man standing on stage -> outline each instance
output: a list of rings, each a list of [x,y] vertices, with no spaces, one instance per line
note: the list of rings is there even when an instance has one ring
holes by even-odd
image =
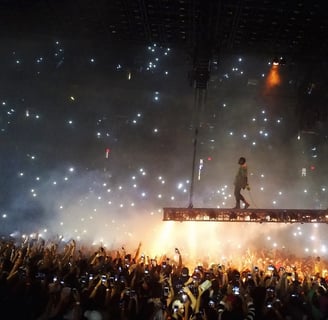
[[[244,157],[240,157],[238,162],[239,166],[239,169],[237,173],[234,182],[235,189],[234,187],[234,193],[236,201],[236,204],[235,209],[240,209],[240,202],[241,200],[244,204],[244,209],[247,209],[250,205],[245,199],[241,193],[241,189],[243,189],[247,188],[247,190],[251,190],[248,184],[248,176],[246,160]]]

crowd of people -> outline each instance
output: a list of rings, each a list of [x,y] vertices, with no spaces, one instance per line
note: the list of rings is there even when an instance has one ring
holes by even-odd
[[[0,309],[3,317],[10,319],[47,320],[127,320],[131,319],[154,320],[176,319],[181,320],[197,319],[213,320],[244,320],[272,319],[319,320],[328,319],[328,304],[326,262],[319,257],[308,259],[297,259],[291,256],[280,256],[277,260],[264,259],[258,264],[256,259],[247,266],[237,267],[231,262],[227,263],[203,264],[192,267],[186,265],[183,260],[183,256],[177,247],[172,254],[175,258],[165,255],[159,258],[146,256],[141,243],[130,254],[123,248],[116,250],[110,250],[100,245],[95,251],[85,247],[78,247],[74,239],[67,242],[27,238],[20,241],[9,238],[2,238],[0,245]]]

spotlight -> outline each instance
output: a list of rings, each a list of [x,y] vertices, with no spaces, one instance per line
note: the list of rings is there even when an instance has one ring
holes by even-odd
[[[275,67],[276,66],[279,65],[279,61],[278,57],[274,57],[272,63]]]

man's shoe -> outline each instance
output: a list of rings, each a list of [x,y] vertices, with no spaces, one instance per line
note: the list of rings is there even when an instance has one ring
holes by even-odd
[[[236,206],[232,209],[240,209],[240,206]]]
[[[246,209],[251,205],[249,203],[245,203],[244,209]]]

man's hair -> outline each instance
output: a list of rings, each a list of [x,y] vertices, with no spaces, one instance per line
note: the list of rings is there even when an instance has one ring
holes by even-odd
[[[240,157],[238,163],[238,164],[242,165],[246,163],[246,159],[244,157]]]

